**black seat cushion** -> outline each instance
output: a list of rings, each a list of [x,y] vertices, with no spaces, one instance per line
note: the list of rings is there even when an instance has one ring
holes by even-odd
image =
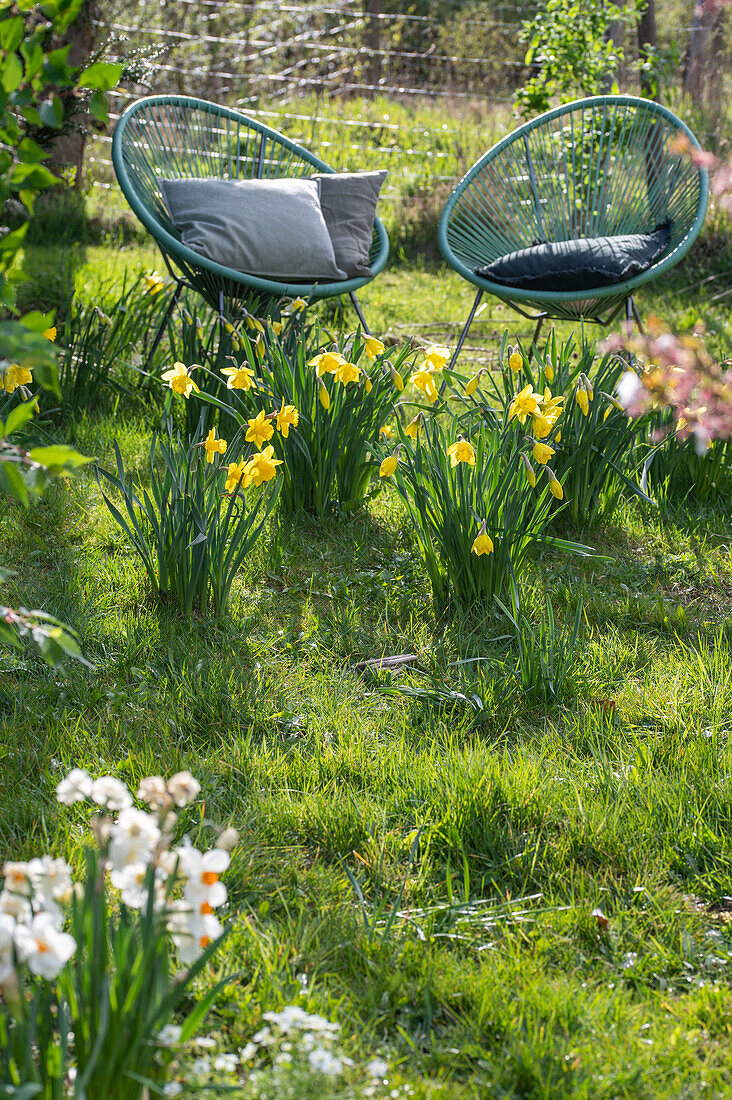
[[[666,221],[655,228],[651,233],[576,239],[568,241],[542,243],[510,253],[495,260],[489,265],[474,269],[477,275],[497,284],[523,289],[542,291],[584,291],[623,282],[645,272],[664,252],[670,243],[672,222]]]

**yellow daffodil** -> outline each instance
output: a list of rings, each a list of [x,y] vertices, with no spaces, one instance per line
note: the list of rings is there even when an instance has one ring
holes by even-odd
[[[451,466],[455,467],[461,462],[466,463],[471,466],[475,466],[476,459],[474,450],[471,444],[465,440],[458,440],[447,448],[447,453],[450,458]]]
[[[443,368],[450,357],[450,351],[447,347],[432,344],[427,346],[424,352],[424,361],[422,370],[439,371]]]
[[[525,424],[528,415],[534,415],[538,413],[539,409],[539,395],[534,393],[532,385],[528,384],[515,396],[509,408],[509,422],[515,415],[521,424]]]
[[[282,409],[277,413],[276,423],[277,429],[284,438],[288,438],[290,428],[296,428],[299,422],[299,414],[296,408],[291,405],[284,405]]]
[[[417,439],[421,431],[422,425],[421,417],[417,416],[406,426],[404,430],[406,435],[410,438]]]
[[[364,377],[364,384],[366,395],[370,394],[373,388],[373,384],[369,376],[365,374]]]
[[[360,374],[359,368],[355,364],[345,361],[339,367],[335,373],[335,379],[342,384],[346,385],[350,382],[358,382]]]
[[[559,500],[563,500],[563,489],[559,481],[550,469],[546,467],[549,478],[549,484],[550,490],[555,498]]]
[[[554,368],[550,359],[548,357],[544,366],[544,374],[547,381],[551,384],[554,380],[555,374]]]
[[[584,388],[581,387],[576,390],[576,401],[583,415],[588,416],[589,400],[587,392]]]
[[[307,303],[302,297],[298,297],[292,301],[289,307],[291,312],[296,313],[301,312],[307,307]]]
[[[540,413],[538,413],[533,417],[532,430],[534,435],[539,439],[545,439],[551,432],[553,423]]]
[[[206,452],[206,462],[210,464],[214,463],[214,457],[217,453],[223,455],[227,448],[227,441],[223,439],[216,440],[216,428],[211,428],[204,443],[204,448]]]
[[[494,545],[492,540],[486,531],[486,522],[484,519],[478,534],[474,540],[471,547],[471,552],[479,556],[493,552]]]
[[[279,336],[282,330],[282,323],[279,321],[270,321],[271,328],[275,335]]]
[[[470,397],[477,390],[481,376],[485,371],[481,369],[469,380],[465,387],[465,394]]]
[[[282,460],[274,459],[274,448],[270,445],[258,454],[253,456],[246,465],[246,472],[253,484],[257,487],[275,477],[276,473],[276,467],[282,463]]]
[[[555,435],[555,439],[556,443],[561,441],[562,434],[561,430],[557,430]]]
[[[321,377],[318,377],[318,394],[321,405],[326,410],[328,410],[330,406],[330,395]]]
[[[33,381],[31,370],[16,364],[10,364],[5,370],[3,378],[3,384],[5,389],[8,394],[14,393],[18,386],[30,383]]]
[[[523,461],[526,475],[529,485],[533,488],[535,487],[537,481],[535,472],[526,455],[522,454],[521,456]]]
[[[274,428],[272,424],[265,416],[264,410],[260,410],[256,417],[248,420],[249,427],[245,436],[245,441],[254,443],[258,450],[261,450],[263,443],[268,441],[273,436]]]
[[[539,442],[535,442],[532,451],[533,456],[536,462],[542,465],[546,464],[555,452],[554,449],[546,444]]]
[[[370,336],[366,336],[364,342],[364,347],[366,354],[373,363],[377,357],[385,352],[385,346],[382,342],[375,338]]]
[[[327,373],[336,374],[339,368],[346,363],[345,357],[341,354],[337,352],[324,352],[317,355],[309,361],[308,365],[316,368],[318,379]]]
[[[386,478],[391,477],[395,472],[398,462],[398,455],[395,453],[384,458],[379,467],[379,476]]]
[[[192,392],[199,392],[199,388],[190,375],[189,370],[182,362],[175,362],[173,368],[162,375],[163,379],[168,382],[174,393],[181,395],[188,399]]]
[[[227,379],[227,389],[239,389],[247,391],[253,387],[255,376],[254,371],[247,366],[243,365],[237,366],[221,368],[221,372]]]
[[[430,403],[434,403],[438,397],[438,392],[435,385],[432,373],[424,369],[417,372],[411,376],[410,381],[416,388],[423,391],[427,399]]]
[[[44,337],[52,342],[56,340],[57,333],[57,329],[54,325],[42,332]]]
[[[523,365],[523,358],[520,352],[516,348],[510,353],[508,362],[510,369],[516,373],[520,371]]]
[[[394,367],[390,365],[390,373],[393,384],[399,393],[404,390],[404,382],[401,375]]]
[[[145,280],[146,292],[151,295],[154,295],[160,292],[164,286],[164,280],[156,270],[146,275]]]
[[[394,437],[394,429],[390,424],[386,424],[381,427],[380,432],[380,437],[385,440],[387,440]]]
[[[251,479],[248,475],[247,468],[247,463],[242,459],[239,463],[235,462],[228,465],[227,476],[225,484],[225,492],[234,492],[240,484],[242,489],[247,488],[250,483]]]

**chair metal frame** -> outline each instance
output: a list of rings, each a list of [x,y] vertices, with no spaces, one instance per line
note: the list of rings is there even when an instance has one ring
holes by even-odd
[[[364,331],[370,331],[355,292],[375,278],[385,267],[389,252],[389,239],[381,220],[376,216],[369,263],[373,275],[330,282],[281,281],[229,269],[184,246],[165,206],[159,184],[160,178],[204,178],[227,179],[302,177],[318,172],[332,173],[336,170],[276,130],[240,112],[195,97],[161,95],[142,98],[126,108],[115,126],[111,154],[118,182],[133,211],[155,239],[176,288],[149,353],[151,360],[184,287],[197,291],[223,317],[228,302],[301,296],[312,301],[348,294]]]
[[[536,324],[534,344],[545,319],[586,320],[608,326],[625,306],[625,321],[630,333],[634,321],[643,329],[633,292],[681,261],[703,226],[709,195],[708,173],[674,144],[682,135],[693,149],[701,148],[689,128],[669,110],[656,102],[637,97],[608,95],[582,99],[557,107],[520,126],[485,153],[467,172],[446,202],[438,228],[438,243],[447,263],[478,290],[449,365],[454,367],[484,293],[493,295]],[[666,251],[648,270],[624,282],[583,291],[537,291],[504,286],[477,275],[474,269],[538,241],[563,241],[587,237],[649,232],[666,217],[672,221],[672,238]]]

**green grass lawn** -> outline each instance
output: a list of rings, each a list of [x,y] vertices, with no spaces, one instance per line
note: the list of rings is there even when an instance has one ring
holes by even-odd
[[[184,813],[194,839],[208,818],[235,826],[243,837],[228,877],[232,931],[219,970],[238,973],[214,1018],[240,1046],[261,1026],[263,1013],[294,1001],[307,975],[306,1007],[340,1022],[345,1051],[360,1062],[380,1052],[390,1060],[389,1085],[369,1094],[368,1078],[354,1073],[352,1085],[325,1082],[318,1096],[561,1098],[717,1097],[732,1093],[732,934],[732,625],[732,508],[728,497],[712,504],[623,505],[611,520],[581,535],[599,554],[585,561],[547,550],[534,555],[523,591],[536,616],[548,591],[562,620],[584,600],[582,633],[566,701],[546,708],[527,704],[506,668],[510,650],[500,620],[476,616],[436,622],[425,575],[402,509],[389,490],[342,522],[277,515],[235,585],[230,616],[185,622],[150,597],[138,565],[89,474],[53,487],[31,511],[5,508],[0,529],[3,563],[17,570],[4,599],[44,608],[78,629],[94,668],[48,673],[32,655],[3,655],[0,757],[0,852],[21,859],[46,848],[78,860],[81,833],[74,812],[57,810],[54,786],[72,765],[117,774],[135,788],[142,775],[188,768],[201,780],[205,802]],[[443,268],[399,264],[361,295],[374,331],[455,339],[442,323],[467,313],[472,291]],[[62,436],[107,465],[117,438],[127,464],[144,472],[153,415],[103,395],[97,407],[63,424]],[[732,320],[723,300],[685,289],[705,270],[691,264],[642,295],[641,307],[687,329],[704,319],[716,347],[730,346]],[[126,265],[160,266],[150,249],[88,247],[69,259],[78,292],[93,296]],[[53,297],[59,250],[34,246],[25,253],[36,297]],[[401,652],[418,656],[417,664],[392,673],[355,671],[357,661]],[[474,343],[482,349],[504,315],[494,308]]]

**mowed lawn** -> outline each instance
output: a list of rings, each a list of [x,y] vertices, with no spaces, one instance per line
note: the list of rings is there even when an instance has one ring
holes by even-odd
[[[228,878],[232,931],[219,970],[236,974],[213,1019],[240,1046],[261,1026],[262,1013],[293,1002],[308,976],[307,1007],[341,1023],[344,1050],[360,1061],[378,1052],[390,1061],[389,1087],[325,1081],[318,1095],[525,1098],[713,1097],[732,1094],[732,748],[732,507],[729,490],[712,503],[664,498],[658,507],[625,502],[610,519],[580,534],[598,553],[587,560],[549,551],[534,553],[522,594],[538,620],[550,594],[558,619],[573,618],[579,599],[584,607],[580,640],[564,703],[546,706],[526,700],[516,684],[504,619],[476,614],[438,621],[407,517],[388,487],[356,514],[323,523],[277,513],[236,584],[229,617],[188,622],[152,599],[139,566],[89,474],[52,488],[33,509],[3,508],[2,563],[16,570],[4,600],[50,611],[77,629],[94,668],[47,672],[32,655],[1,655],[0,854],[21,859],[46,849],[79,860],[80,820],[55,805],[54,786],[72,765],[120,775],[133,788],[144,774],[191,769],[206,799],[183,817],[194,838],[208,818],[235,826],[242,836]],[[473,291],[442,267],[393,266],[361,296],[374,331],[453,340]],[[106,393],[53,430],[108,466],[115,438],[127,464],[145,476],[149,439],[160,416],[137,400]],[[729,307],[693,285],[705,274],[687,267],[643,294],[640,307],[686,330],[703,320],[716,350],[731,346]],[[160,266],[151,250],[87,247],[71,258],[77,288],[90,295],[127,265]],[[393,672],[356,669],[364,659],[410,654],[418,660]],[[484,351],[508,317],[494,306],[472,343]],[[27,267],[52,279],[57,250],[28,251]]]

